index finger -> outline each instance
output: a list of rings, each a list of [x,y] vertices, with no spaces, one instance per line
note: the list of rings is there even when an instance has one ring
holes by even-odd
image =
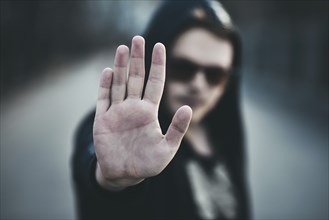
[[[151,65],[149,77],[146,85],[145,92],[143,99],[157,105],[159,105],[163,92],[164,85],[165,79],[165,67],[166,57],[165,46],[161,43],[156,43],[153,49],[152,58],[152,63]]]

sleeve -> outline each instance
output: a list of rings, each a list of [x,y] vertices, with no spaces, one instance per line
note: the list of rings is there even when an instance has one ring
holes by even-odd
[[[94,148],[92,130],[95,113],[94,111],[86,117],[79,126],[75,135],[73,155],[72,154],[71,163],[75,200],[77,215],[78,219],[105,219],[114,218],[112,219],[123,218],[142,217],[144,213],[145,201],[147,190],[148,181],[147,179],[135,186],[129,187],[119,192],[110,192],[100,187],[97,182],[95,176],[95,172],[97,160]]]

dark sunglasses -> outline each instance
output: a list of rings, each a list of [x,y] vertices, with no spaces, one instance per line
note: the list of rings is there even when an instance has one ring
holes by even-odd
[[[217,85],[221,83],[226,81],[229,77],[229,71],[217,66],[203,66],[195,63],[185,58],[172,58],[167,61],[168,78],[169,76],[171,79],[183,82],[187,82],[193,79],[194,78],[196,73],[201,70],[205,75],[208,83],[210,85]]]

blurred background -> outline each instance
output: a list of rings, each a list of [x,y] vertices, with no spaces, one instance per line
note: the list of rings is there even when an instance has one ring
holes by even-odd
[[[120,43],[130,45],[131,36],[142,33],[159,1],[13,1],[1,0],[1,47],[1,107],[1,158],[0,162],[1,180],[1,219],[75,219],[75,214],[70,165],[74,132],[82,117],[94,107],[100,73],[106,66],[112,66],[114,50]],[[254,219],[328,219],[328,1],[315,0],[311,1],[234,1],[222,2],[239,28],[243,39],[244,51],[241,98],[245,130],[247,136],[249,179]]]

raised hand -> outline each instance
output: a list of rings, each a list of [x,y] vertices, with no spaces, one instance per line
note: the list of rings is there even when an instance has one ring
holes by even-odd
[[[122,45],[117,48],[114,63],[114,70],[107,68],[104,70],[101,77],[94,124],[93,135],[97,159],[96,178],[99,184],[104,188],[110,190],[119,190],[138,183],[149,177],[157,175],[167,166],[174,156],[178,149],[181,141],[188,128],[192,115],[192,111],[190,107],[184,106],[178,109],[174,116],[166,134],[163,136],[158,119],[158,110],[163,91],[165,79],[165,48],[163,44],[158,43],[153,47],[152,62],[149,77],[146,86],[144,96],[141,98],[143,90],[145,70],[144,65],[144,39],[139,36],[135,36],[132,40],[131,56],[129,61],[129,51],[128,47]]]

